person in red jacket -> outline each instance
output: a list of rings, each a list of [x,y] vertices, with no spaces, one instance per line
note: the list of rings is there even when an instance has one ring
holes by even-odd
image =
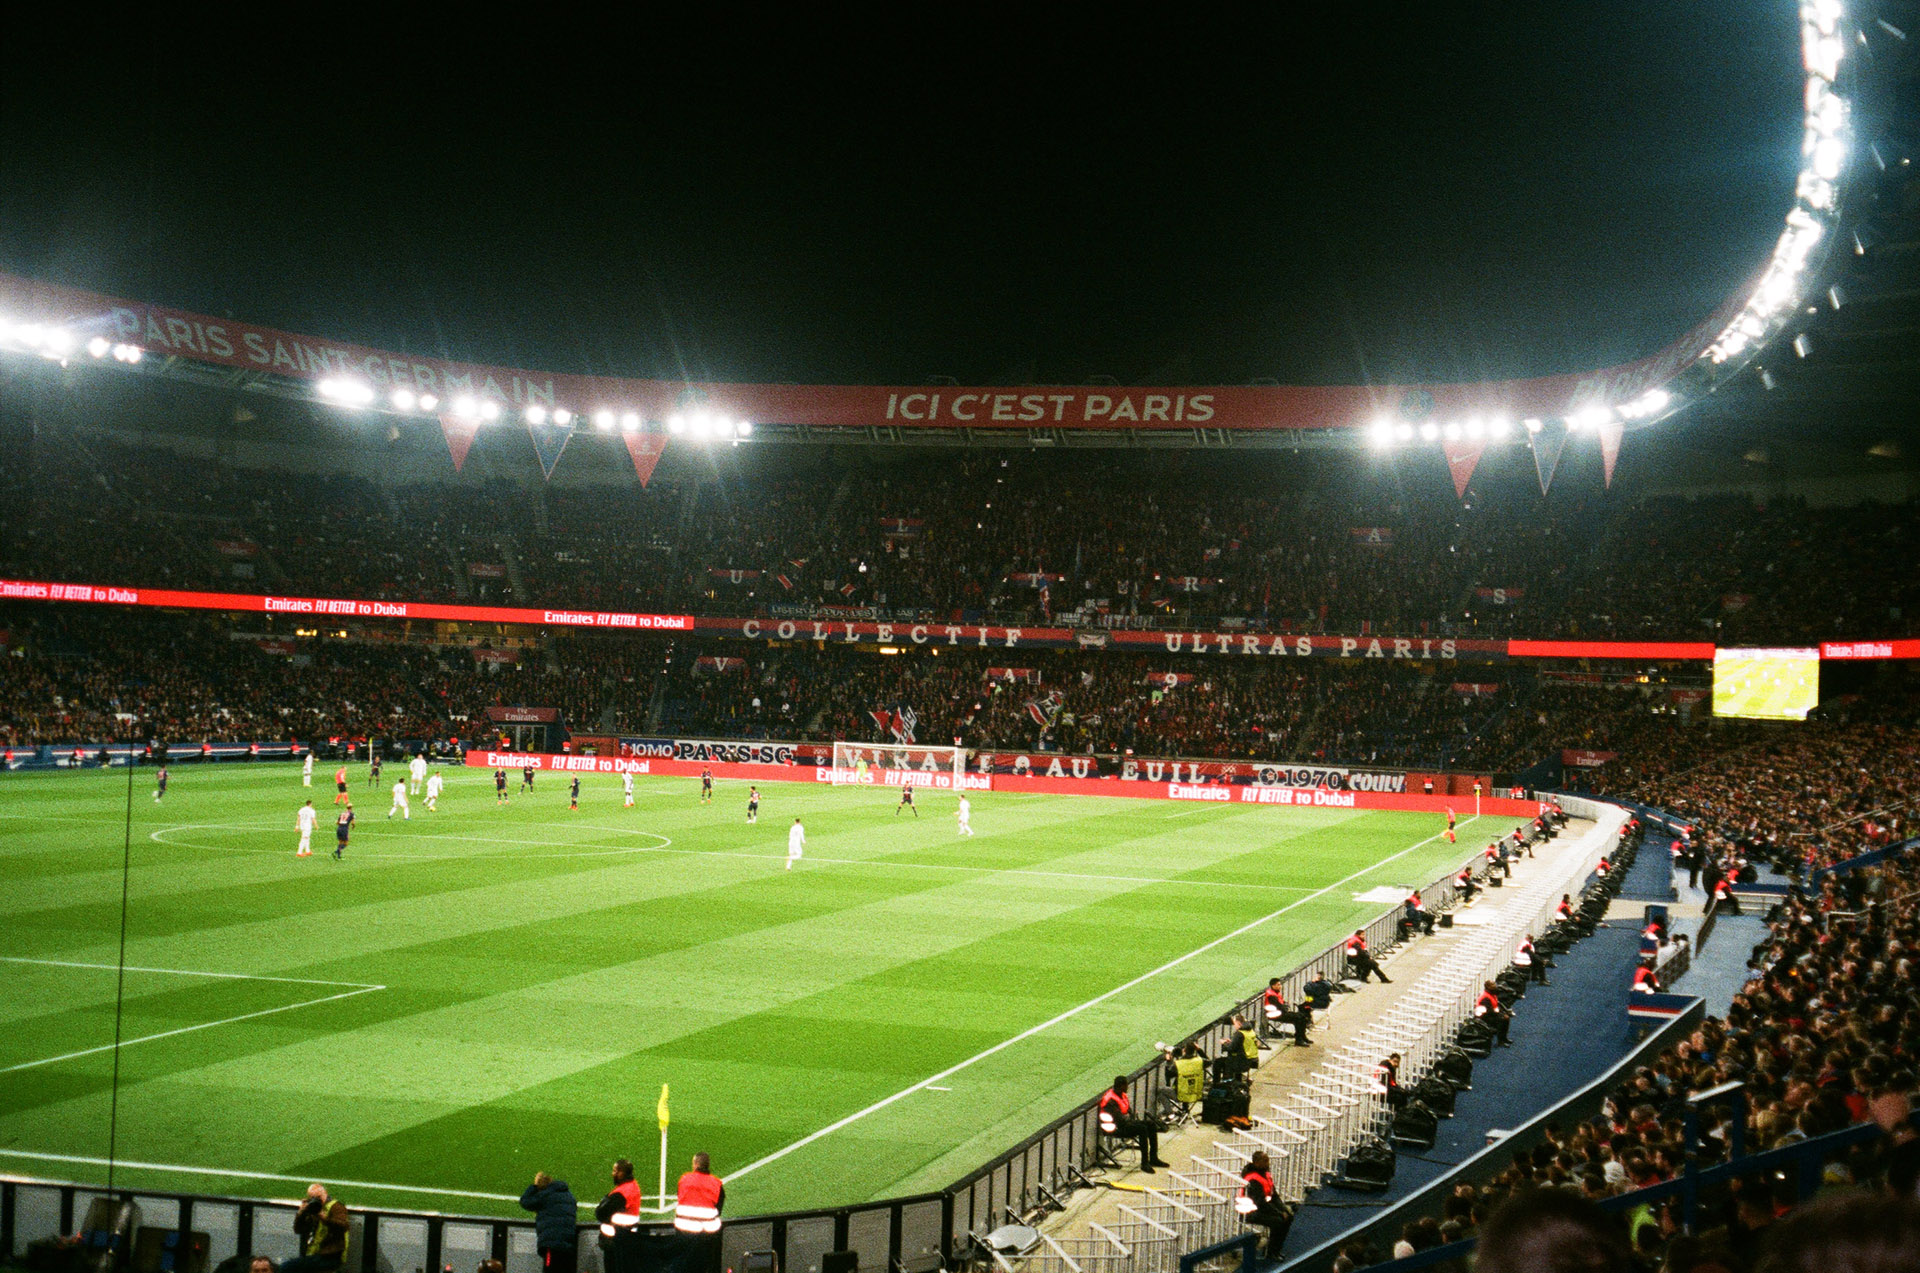
[[[642,1194],[635,1179],[631,1161],[622,1157],[612,1164],[612,1188],[596,1207],[595,1213],[602,1236],[610,1238],[623,1229],[632,1229],[638,1226],[642,1210]]]
[[[1634,970],[1631,993],[1660,993],[1662,988],[1654,966],[1651,960],[1643,960]]]
[[[1235,1199],[1236,1211],[1246,1223],[1266,1228],[1268,1232],[1264,1259],[1277,1260],[1293,1219],[1293,1214],[1277,1199],[1269,1155],[1264,1151],[1256,1151],[1242,1173],[1242,1189]]]
[[[1136,1138],[1139,1147],[1141,1170],[1150,1175],[1156,1168],[1171,1166],[1158,1155],[1158,1129],[1150,1119],[1133,1116],[1128,1091],[1128,1081],[1125,1075],[1116,1075],[1112,1085],[1096,1102],[1096,1125],[1102,1135]]]
[[[1490,1026],[1496,1035],[1498,1046],[1509,1047],[1510,1014],[1502,1008],[1493,981],[1486,981],[1474,1007],[1473,1015]]]
[[[1350,970],[1363,984],[1369,975],[1376,975],[1383,984],[1391,982],[1369,951],[1362,930],[1356,930],[1344,945]]]
[[[701,1152],[692,1156],[691,1169],[678,1180],[673,1227],[681,1238],[694,1244],[696,1248],[688,1263],[695,1273],[703,1273],[720,1268],[722,1214],[725,1198],[724,1183],[712,1173],[708,1154]]]

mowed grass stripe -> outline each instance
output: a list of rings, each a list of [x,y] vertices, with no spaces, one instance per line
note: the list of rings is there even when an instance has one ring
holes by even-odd
[[[343,864],[387,891],[326,915],[343,934],[323,956],[311,950],[297,912],[285,924],[156,934],[250,969],[390,982],[396,990],[325,1008],[326,1030],[239,1027],[217,1057],[189,1047],[122,1096],[123,1110],[160,1136],[211,1099],[246,1111],[251,1136],[211,1127],[196,1144],[239,1151],[191,1160],[252,1170],[310,1162],[348,1177],[463,1188],[466,1176],[510,1194],[524,1153],[591,1179],[609,1138],[628,1139],[636,1116],[607,1094],[635,1090],[636,1073],[660,1065],[691,1083],[687,1132],[746,1147],[769,1128],[816,1126],[926,1061],[1012,1034],[1006,1020],[1038,1020],[1100,978],[1082,976],[1118,938],[1162,931],[1215,936],[1240,909],[1174,886],[1031,879],[990,873],[998,862],[1084,860],[1145,875],[1187,870],[1314,880],[1312,818],[1208,817],[1141,830],[1164,807],[1133,802],[974,800],[980,835],[962,842],[929,801],[916,832],[863,791],[767,787],[760,828],[748,829],[721,802],[701,810],[688,783],[642,781],[641,821],[682,843],[733,844],[751,830],[783,844],[787,810],[802,810],[816,853],[975,859],[983,874],[919,885],[883,879],[880,865],[776,872],[749,860],[736,877],[722,858],[565,869],[497,856],[467,863]],[[1037,1054],[997,1104],[927,1138],[928,1124],[876,1138],[889,1148],[866,1171],[836,1181],[831,1201],[846,1200],[964,1141],[999,1110],[1035,1109],[1088,1059],[1140,1044],[1139,1035],[1074,1032]],[[288,873],[251,879],[214,909],[227,918],[280,892],[316,893],[289,854],[182,852],[139,879],[176,892],[163,908],[183,912],[232,888],[236,865]],[[179,785],[150,825],[202,818],[205,796],[225,821],[270,814],[289,828],[265,837],[290,849],[298,783],[236,765]],[[524,812],[533,837],[591,844],[600,834],[569,825],[559,790],[495,812],[485,773],[453,788],[442,808],[508,834]],[[279,1134],[264,1114],[345,1082],[366,1114],[339,1145]],[[22,1145],[87,1121],[88,1096],[45,1092],[55,1107],[0,1121],[6,1139]],[[1159,1011],[1191,1026],[1199,994],[1246,983],[1245,954],[1209,977],[1183,978]],[[614,883],[619,905],[578,910],[550,896]],[[823,1188],[817,1174],[767,1172],[765,1193]],[[597,823],[619,817],[617,786],[583,794]],[[773,1077],[794,1075],[772,1106],[742,1118]],[[507,1165],[465,1148],[488,1125]],[[669,877],[668,901],[633,888],[636,877]],[[688,960],[736,964],[716,977],[687,976]],[[1195,835],[1231,820],[1263,835]],[[735,907],[745,923],[730,937],[712,922]],[[932,1018],[924,1031],[887,1020],[903,1010]],[[19,860],[0,838],[0,871],[10,881]],[[761,900],[786,908],[775,923],[751,912]],[[645,959],[630,930],[657,926]],[[332,1167],[357,1158],[393,1172]],[[1396,849],[1420,837],[1393,828]],[[2,784],[0,803],[27,785]],[[205,886],[179,890],[185,872]]]

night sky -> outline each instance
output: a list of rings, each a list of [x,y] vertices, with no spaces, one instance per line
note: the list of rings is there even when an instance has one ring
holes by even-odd
[[[1243,383],[1476,378],[1580,369],[1645,354],[1693,324],[1758,267],[1779,232],[1798,155],[1798,54],[1792,3],[1520,4],[1273,6],[1196,16],[1193,7],[895,6],[891,9],[705,8],[700,19],[594,31],[531,7],[491,30],[305,12],[308,31],[244,44],[214,30],[89,34],[66,60],[20,39],[0,55],[0,269],[367,344],[558,370],[708,379],[913,383],[946,374],[967,382]]]

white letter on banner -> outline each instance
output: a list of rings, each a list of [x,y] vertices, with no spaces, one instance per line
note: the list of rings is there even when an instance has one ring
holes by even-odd
[[[749,638],[756,638],[760,636],[760,622],[754,618],[743,622],[742,631],[743,636]]]
[[[927,625],[917,624],[911,627],[909,635],[912,642],[916,644],[924,644],[927,639]]]
[[[1357,640],[1352,638],[1340,638],[1340,657],[1344,658],[1349,656],[1358,645]]]

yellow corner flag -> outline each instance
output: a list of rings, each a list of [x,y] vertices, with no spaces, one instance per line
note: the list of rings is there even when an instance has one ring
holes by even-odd
[[[668,1084],[663,1083],[657,1109],[657,1116],[660,1129],[663,1133],[668,1129],[669,1123]]]

